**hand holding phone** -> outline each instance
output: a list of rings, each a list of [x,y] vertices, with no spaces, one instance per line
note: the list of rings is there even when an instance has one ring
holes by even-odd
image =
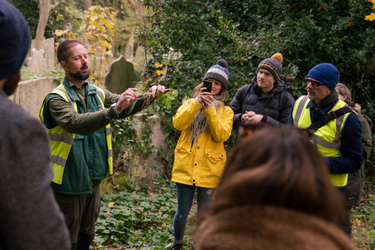
[[[212,89],[212,83],[211,81],[203,80],[203,87],[207,88],[203,90],[203,92],[207,92],[211,93]]]

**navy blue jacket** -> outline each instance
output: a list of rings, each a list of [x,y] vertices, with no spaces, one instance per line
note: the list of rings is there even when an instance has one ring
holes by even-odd
[[[353,173],[359,170],[361,166],[363,160],[362,155],[363,150],[361,133],[362,133],[361,125],[356,114],[352,112],[348,117],[346,121],[342,131],[341,144],[340,149],[341,157],[324,157],[326,158],[330,174],[338,174]],[[312,121],[312,123],[318,120],[326,113],[336,104],[338,100],[336,91],[332,91],[332,92],[326,99],[322,101],[322,105],[318,106],[313,100],[309,102],[306,108],[310,109],[310,113]],[[292,115],[295,103],[293,105],[292,110],[289,116],[288,124],[292,125],[294,124]],[[345,194],[346,187],[342,190]]]

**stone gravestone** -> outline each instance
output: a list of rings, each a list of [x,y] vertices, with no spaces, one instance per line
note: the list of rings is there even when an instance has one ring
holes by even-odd
[[[131,32],[129,40],[125,50],[125,58],[127,59],[134,58],[134,36],[133,32]]]
[[[137,63],[136,69],[139,71],[143,69],[145,62],[145,50],[143,46],[138,46],[137,51],[136,49],[135,60],[136,65]]]
[[[141,150],[137,150],[134,154],[131,155],[130,166],[130,178],[132,182],[136,182],[140,185],[144,184],[153,185],[153,181],[157,175],[163,176],[163,172],[168,171],[166,168],[168,168],[165,163],[161,155],[158,151],[158,149],[154,149],[150,153],[142,152]],[[167,116],[159,118],[156,115],[150,116],[146,114],[140,113],[133,116],[135,120],[136,119],[142,122],[149,117],[149,122],[152,124],[151,127],[152,132],[151,137],[152,142],[150,146],[154,146],[162,149],[162,153],[169,158],[173,157],[173,153],[169,149],[168,143],[166,141],[166,133],[162,127],[161,122],[171,122],[171,117]],[[142,136],[143,131],[143,127],[139,125],[137,132],[138,137]]]
[[[133,50],[133,46],[131,44],[127,44],[126,46],[125,53],[125,57],[126,59],[130,59],[130,58],[134,57]]]
[[[51,70],[54,69],[55,51],[54,46],[54,38],[48,38],[50,39],[45,39],[45,40],[41,42],[41,44],[45,52],[44,57],[46,60],[46,66],[47,70]]]
[[[39,119],[39,110],[43,101],[47,94],[51,92],[55,88],[59,85],[59,81],[51,77],[42,78],[20,82],[18,87],[15,93],[14,98],[15,103],[16,103],[22,107],[35,118]]]
[[[132,63],[126,61],[126,59],[121,55],[119,58],[111,62],[108,73],[105,76],[105,84],[108,90],[111,92],[119,94],[123,93],[128,88],[135,87],[133,82],[138,80]]]
[[[28,58],[28,72],[30,73],[34,73],[36,72],[41,73],[45,70],[46,66],[46,63],[44,57],[44,51],[42,50],[36,51],[36,49],[34,47],[32,50],[32,56]]]

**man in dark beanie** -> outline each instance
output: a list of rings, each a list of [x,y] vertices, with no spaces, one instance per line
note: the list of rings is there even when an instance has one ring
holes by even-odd
[[[322,63],[312,68],[309,72],[305,79],[307,87],[307,96],[301,96],[294,104],[287,124],[292,124],[301,128],[311,128],[314,132],[312,139],[321,153],[326,159],[332,183],[342,192],[344,199],[348,180],[348,173],[353,173],[359,170],[363,161],[362,156],[363,147],[362,145],[361,126],[357,116],[349,106],[338,98],[338,94],[335,89],[339,81],[339,73],[336,67],[329,63]],[[344,230],[352,227],[346,227],[350,223],[350,210],[343,220],[342,230],[349,236],[351,236],[351,230]]]
[[[12,5],[4,0],[0,0],[0,122],[0,196],[0,250],[7,249],[70,249],[68,230],[64,222],[64,218],[55,200],[50,184],[53,175],[49,150],[49,140],[45,129],[39,120],[34,118],[19,106],[7,98],[16,90],[20,76],[20,70],[30,46],[30,35],[28,25],[20,12]]]
[[[257,71],[257,76],[252,79],[251,83],[244,86],[238,90],[230,105],[234,112],[234,127],[244,124],[264,122],[273,126],[279,127],[287,123],[289,115],[294,99],[288,91],[290,84],[285,78],[281,76],[282,72],[282,64],[283,58],[280,53],[276,53],[270,58],[263,60],[259,65]]]

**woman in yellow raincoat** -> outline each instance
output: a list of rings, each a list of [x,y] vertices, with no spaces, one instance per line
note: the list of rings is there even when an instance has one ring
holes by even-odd
[[[174,228],[175,240],[172,250],[177,250],[182,249],[182,246],[186,222],[193,200],[195,189],[197,189],[197,195],[198,211],[210,204],[215,189],[218,183],[226,161],[226,153],[224,147],[224,142],[230,137],[233,123],[233,111],[229,106],[225,106],[223,101],[229,96],[228,91],[228,73],[226,61],[221,59],[217,63],[208,70],[203,79],[212,82],[212,92],[204,92],[203,82],[195,88],[193,99],[187,101],[179,108],[177,113],[173,118],[173,126],[182,132],[175,150],[175,158],[172,175],[172,181],[176,182],[178,206],[174,219]]]

